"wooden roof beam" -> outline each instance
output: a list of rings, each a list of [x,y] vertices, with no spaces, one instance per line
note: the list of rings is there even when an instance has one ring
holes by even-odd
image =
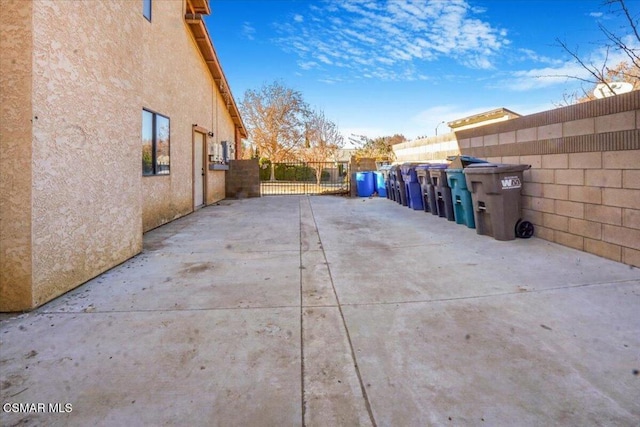
[[[217,90],[222,94],[227,93],[230,99],[228,103],[229,113],[241,136],[247,137],[247,132],[234,99],[214,48],[210,37],[202,18],[202,14],[196,13],[186,13],[185,20],[189,27],[196,42],[196,44],[202,55],[206,63],[217,86]],[[208,0],[201,0],[207,2],[208,6]],[[224,86],[224,91],[220,89]]]

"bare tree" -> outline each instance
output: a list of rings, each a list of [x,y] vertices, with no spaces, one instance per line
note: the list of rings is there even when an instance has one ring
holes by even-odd
[[[285,86],[277,81],[267,85],[263,85],[259,90],[247,90],[240,106],[249,134],[249,142],[253,151],[257,151],[260,157],[265,158],[271,161],[271,172],[270,179],[275,181],[275,163],[292,159],[302,146],[304,141],[306,119],[309,114],[309,107],[304,101],[301,93]]]
[[[301,158],[308,162],[312,163],[315,171],[317,184],[320,185],[323,169],[323,163],[332,160],[337,152],[344,144],[344,140],[337,127],[333,122],[327,119],[323,111],[314,111],[309,116],[306,126],[306,137],[305,146],[300,151]]]
[[[565,41],[556,37],[556,43],[575,60],[578,65],[588,73],[588,77],[582,77],[570,75],[555,75],[551,77],[563,77],[581,81],[590,85],[591,89],[564,95],[564,103],[567,104],[586,101],[594,98],[593,89],[599,84],[604,85],[610,93],[615,94],[612,83],[617,82],[625,82],[633,84],[633,90],[640,89],[640,51],[637,47],[640,43],[640,35],[638,31],[638,19],[634,17],[628,8],[625,0],[605,0],[604,5],[608,6],[612,12],[622,16],[626,24],[624,34],[611,30],[601,23],[597,25],[606,38],[604,45],[604,58],[601,63],[595,63],[591,60],[580,55],[577,48],[570,48]],[[627,57],[624,61],[609,65],[611,52],[621,52]]]
[[[400,143],[406,142],[406,138],[401,134],[395,134],[392,136],[379,137],[372,139],[362,135],[353,135],[350,139],[353,144],[357,147],[356,152],[356,156],[362,158],[366,157],[373,158],[383,161],[393,161],[395,158],[395,154],[393,150],[393,146]]]

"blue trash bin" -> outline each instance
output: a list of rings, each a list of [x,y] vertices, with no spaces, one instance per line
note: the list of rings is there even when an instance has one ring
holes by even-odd
[[[363,172],[356,172],[356,183],[357,195],[360,197],[368,197],[372,196],[375,190],[374,179],[374,175],[372,171],[367,171]]]
[[[374,178],[376,189],[379,197],[386,197],[387,199],[391,199],[390,182],[390,170],[392,166],[388,164],[379,166],[376,172],[376,177]],[[382,176],[381,178],[377,176],[377,174],[381,174]]]
[[[417,176],[416,169],[417,164],[413,163],[406,163],[401,166],[403,179],[404,180],[407,203],[408,207],[414,210],[423,210],[423,199],[421,186]]]
[[[378,197],[387,197],[386,177],[388,170],[381,169],[383,170],[374,171],[373,176],[373,183],[375,188],[375,192],[378,193]]]

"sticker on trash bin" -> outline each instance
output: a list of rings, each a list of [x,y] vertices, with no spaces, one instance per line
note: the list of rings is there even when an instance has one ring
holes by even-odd
[[[501,179],[502,189],[514,189],[521,188],[521,181],[519,177],[517,176],[511,176],[509,177],[505,177]]]

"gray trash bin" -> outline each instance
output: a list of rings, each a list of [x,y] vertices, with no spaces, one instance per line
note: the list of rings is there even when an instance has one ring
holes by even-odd
[[[403,206],[407,206],[406,190],[402,174],[401,165],[394,165],[390,170],[390,174],[393,174],[394,182],[395,201]]]
[[[464,174],[467,185],[472,197],[473,211],[477,234],[493,236],[497,240],[512,240],[516,237],[530,237],[533,233],[533,224],[521,220],[521,189],[523,178],[523,171],[529,169],[531,165],[518,165],[485,163],[483,164],[471,164],[464,169]]]
[[[420,184],[422,194],[423,204],[423,210],[426,212],[430,212],[430,207],[428,197],[428,192],[427,188],[430,184],[431,180],[429,172],[429,164],[422,164],[415,167],[417,177]]]

